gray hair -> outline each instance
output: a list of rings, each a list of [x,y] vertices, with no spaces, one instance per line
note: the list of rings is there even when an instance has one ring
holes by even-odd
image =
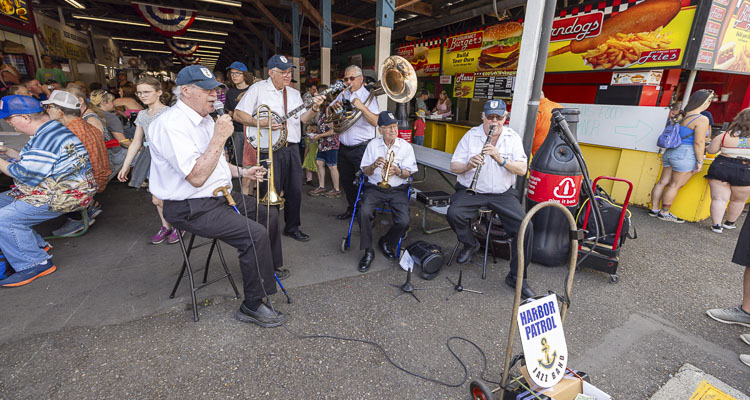
[[[178,85],[173,88],[173,94],[177,100],[181,100],[182,95],[181,91],[183,87],[188,86],[189,86],[189,84],[187,85]]]
[[[355,65],[350,65],[345,69],[344,74],[345,74],[350,71],[354,71],[357,75],[358,76],[362,76],[363,74],[363,73],[360,67]]]

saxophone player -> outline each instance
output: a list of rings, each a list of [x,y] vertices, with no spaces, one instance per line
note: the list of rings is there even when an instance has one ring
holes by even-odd
[[[362,204],[359,212],[360,238],[360,247],[365,253],[358,266],[359,272],[367,272],[374,257],[374,251],[372,247],[372,225],[374,210],[385,202],[389,203],[392,211],[393,225],[385,235],[380,238],[378,246],[385,257],[389,259],[395,259],[394,248],[408,227],[409,217],[408,177],[418,170],[414,150],[409,143],[398,137],[398,121],[391,112],[384,111],[379,114],[377,122],[379,131],[382,136],[371,140],[366,147],[360,166],[367,178],[364,184]]]
[[[505,280],[507,285],[515,288],[517,265],[517,248],[516,237],[525,212],[518,198],[517,191],[511,186],[515,183],[516,175],[525,175],[527,171],[527,157],[524,151],[521,137],[510,128],[504,126],[507,116],[507,109],[504,100],[492,99],[485,103],[482,116],[482,124],[472,128],[464,135],[458,144],[451,161],[450,170],[457,175],[456,193],[451,197],[451,203],[446,218],[463,246],[457,258],[459,264],[467,263],[480,248],[480,242],[471,234],[470,221],[476,216],[478,208],[483,207],[491,209],[501,219],[504,230],[513,237],[511,248],[510,271]],[[532,240],[532,225],[528,224],[524,245],[526,249],[525,263],[528,265]],[[526,298],[534,296],[534,292],[528,285],[524,275],[522,297]],[[467,192],[474,180],[473,188],[476,194]],[[487,137],[493,131],[492,138]],[[481,164],[481,171],[476,171]]]

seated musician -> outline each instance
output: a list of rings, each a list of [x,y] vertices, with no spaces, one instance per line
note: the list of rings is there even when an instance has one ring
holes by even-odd
[[[471,219],[475,217],[480,207],[487,207],[498,215],[506,232],[513,237],[511,244],[510,273],[506,276],[505,283],[514,288],[516,284],[517,260],[517,250],[516,237],[525,212],[519,200],[518,193],[512,186],[515,182],[516,175],[525,175],[527,170],[527,157],[524,151],[521,137],[510,128],[503,126],[507,116],[506,105],[502,100],[488,100],[485,104],[482,116],[482,125],[471,128],[459,142],[451,161],[451,171],[457,175],[456,193],[452,196],[447,218],[463,247],[457,259],[458,264],[467,263],[480,248],[480,243],[472,234],[470,226]],[[533,229],[530,223],[525,236],[525,265],[528,266]],[[534,297],[534,293],[526,281],[526,271],[524,271],[522,298]],[[479,165],[483,165],[476,179],[476,194],[467,193]],[[495,127],[490,143],[486,144],[491,126]]]
[[[387,233],[379,239],[378,245],[386,258],[391,259],[395,258],[394,250],[409,224],[409,211],[408,184],[407,180],[411,174],[417,171],[417,166],[414,152],[412,146],[403,139],[398,138],[398,120],[389,111],[384,111],[379,114],[377,123],[378,129],[382,136],[371,140],[366,147],[360,166],[367,177],[363,189],[364,193],[360,213],[360,248],[366,252],[358,265],[359,272],[367,272],[374,258],[374,252],[372,248],[372,224],[375,209],[385,202],[389,202],[392,212],[393,224]],[[387,188],[383,186],[384,180],[383,168],[387,166],[391,151],[394,155],[388,173]]]
[[[208,238],[216,238],[239,250],[239,266],[243,277],[244,300],[236,316],[240,321],[254,323],[263,327],[274,327],[283,324],[285,317],[282,313],[275,312],[263,302],[263,297],[277,292],[274,270],[282,265],[281,244],[278,226],[278,210],[272,206],[269,231],[255,220],[258,213],[261,221],[266,222],[266,207],[256,208],[256,199],[232,191],[241,215],[228,204],[228,199],[217,193],[217,188],[232,187],[232,178],[260,180],[267,171],[261,167],[239,168],[228,163],[223,155],[224,144],[234,131],[231,116],[221,115],[216,122],[207,114],[214,111],[213,103],[217,100],[216,89],[222,85],[207,68],[200,65],[192,65],[182,69],[177,75],[175,91],[179,99],[175,105],[156,119],[150,127],[150,150],[152,157],[150,173],[150,191],[164,202],[163,210],[164,218],[176,228]]]

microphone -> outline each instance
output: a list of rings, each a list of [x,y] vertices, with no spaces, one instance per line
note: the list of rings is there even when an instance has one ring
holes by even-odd
[[[226,111],[225,113],[224,105],[221,101],[217,100],[213,103],[216,113],[220,116],[225,115]]]

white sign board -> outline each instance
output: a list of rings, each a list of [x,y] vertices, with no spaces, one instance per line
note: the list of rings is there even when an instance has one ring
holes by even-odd
[[[549,388],[560,382],[565,374],[568,360],[568,353],[558,305],[556,295],[551,294],[542,298],[520,305],[517,318],[527,369],[534,384],[544,388]]]
[[[668,108],[662,107],[629,106],[613,105],[579,104],[564,103],[563,106],[567,108],[576,108],[580,110],[579,120],[577,128],[577,138],[580,143],[585,143],[620,148],[658,153],[657,140],[666,124],[668,116]]]

